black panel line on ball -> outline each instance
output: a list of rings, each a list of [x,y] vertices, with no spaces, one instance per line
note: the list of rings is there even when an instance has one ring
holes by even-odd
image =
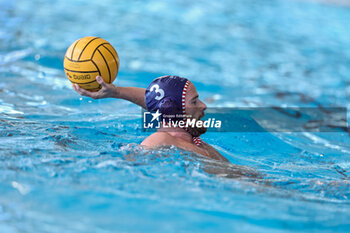
[[[104,45],[105,44],[110,44],[108,43],[104,43],[100,44],[99,46],[97,46],[92,55],[90,59],[92,60],[94,55],[96,51],[99,47]]]
[[[76,46],[79,42],[81,39],[79,39],[75,44],[72,50],[71,57],[73,60],[73,56],[74,50]]]
[[[101,72],[100,72],[99,68],[93,60],[91,60],[93,64],[94,64],[98,71],[99,75],[100,76],[101,76]]]
[[[81,52],[78,58],[78,60],[79,60],[85,49],[90,43],[96,39],[100,38],[98,37],[94,37],[96,38],[91,39],[85,46]]]
[[[93,81],[81,83],[75,82],[78,84],[87,84],[95,82],[95,80]]]
[[[106,64],[109,74],[109,83],[111,83],[111,74],[110,69],[108,65],[107,61],[99,49],[98,50],[98,51],[102,57]]]
[[[91,60],[84,60],[76,61],[71,59],[66,56],[65,57],[66,59],[72,62],[86,62]]]
[[[113,57],[116,62],[117,69],[118,71],[118,67],[117,60],[114,56],[112,52],[105,46],[103,44],[103,47],[109,51],[109,52]]]
[[[91,73],[100,72],[98,70],[94,71],[77,71],[71,70],[64,68],[66,71],[77,73]]]

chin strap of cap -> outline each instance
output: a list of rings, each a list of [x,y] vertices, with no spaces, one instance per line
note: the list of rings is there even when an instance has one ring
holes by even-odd
[[[193,137],[192,139],[195,145],[200,146],[202,143],[202,141],[200,137]]]

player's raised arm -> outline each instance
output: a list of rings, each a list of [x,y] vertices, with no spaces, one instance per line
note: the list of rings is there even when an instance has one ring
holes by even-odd
[[[73,84],[73,86],[74,90],[80,94],[80,95],[90,97],[94,99],[109,98],[118,98],[122,99],[127,100],[140,106],[146,109],[145,102],[145,88],[129,87],[118,87],[113,84],[111,84],[105,83],[101,76],[97,76],[96,81],[101,85],[101,89],[99,91],[95,92],[88,91],[82,88],[77,84]]]

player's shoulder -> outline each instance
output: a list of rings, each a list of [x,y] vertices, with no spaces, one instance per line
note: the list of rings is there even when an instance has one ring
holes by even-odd
[[[164,132],[156,132],[146,138],[141,144],[141,145],[146,146],[157,146],[168,145],[172,145],[175,143],[176,139],[176,138],[168,133]]]

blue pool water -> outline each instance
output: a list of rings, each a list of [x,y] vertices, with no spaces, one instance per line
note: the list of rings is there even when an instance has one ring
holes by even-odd
[[[207,133],[203,137],[234,164],[248,166],[264,175],[263,180],[245,179],[231,179],[210,175],[207,170],[225,167],[174,148],[167,148],[152,152],[143,151],[138,145],[148,134],[141,131],[141,109],[125,101],[113,99],[94,100],[79,96],[72,88],[63,71],[63,59],[66,48],[76,39],[86,36],[99,36],[109,41],[119,53],[121,65],[115,85],[146,87],[155,77],[166,74],[185,76],[194,82],[200,95],[209,107],[318,106],[340,106],[349,108],[350,88],[350,8],[311,1],[283,0],[161,1],[118,1],[110,0],[88,1],[0,0],[0,232],[234,232],[350,232],[350,138],[346,132],[330,133]]]

